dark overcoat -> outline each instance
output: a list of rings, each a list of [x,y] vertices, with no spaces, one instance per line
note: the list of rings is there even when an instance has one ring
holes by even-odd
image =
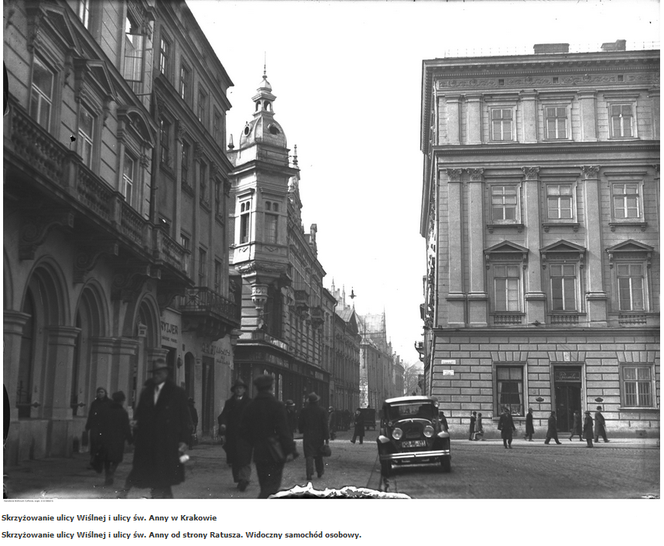
[[[324,443],[329,437],[328,416],[326,411],[315,402],[309,402],[300,413],[298,426],[300,431],[303,435],[303,451],[305,457],[318,457],[322,456],[321,450]]]
[[[86,423],[85,430],[89,432],[89,438],[90,452],[92,455],[104,447],[104,439],[108,426],[108,415],[111,404],[111,400],[107,397],[102,399],[95,398],[91,403],[88,417]]]
[[[365,427],[364,413],[360,412],[354,416],[354,436],[364,437]]]
[[[125,442],[132,443],[132,433],[127,412],[120,403],[113,402],[110,406],[108,416],[108,424],[107,433],[104,439],[105,460],[115,463],[120,463],[123,459]]]
[[[268,447],[267,437],[275,437],[279,442],[285,455],[296,452],[296,448],[292,434],[289,428],[287,419],[286,408],[284,404],[276,399],[273,394],[268,391],[258,391],[255,397],[245,408],[241,421],[241,434],[253,449],[253,461],[259,463],[273,463]]]
[[[511,414],[507,413],[503,413],[500,417],[498,427],[499,430],[501,430],[501,438],[506,439],[512,439],[513,435],[513,431],[516,430],[513,421]]]
[[[548,426],[547,433],[547,435],[553,436],[557,435],[557,419],[554,415],[550,415],[547,422]]]
[[[587,414],[585,417],[583,429],[583,435],[586,440],[594,438],[593,429],[593,420],[590,414]]]
[[[244,411],[251,401],[251,399],[248,395],[244,394],[240,400],[235,395],[227,400],[222,411],[218,418],[218,424],[226,426],[225,434],[226,440],[223,447],[227,455],[227,463],[243,466],[251,463],[251,449],[241,435],[242,416]]]
[[[179,460],[179,444],[188,442],[193,429],[185,391],[167,379],[162,388],[156,406],[154,402],[154,383],[150,380],[141,393],[135,415],[136,424],[134,460],[131,475],[133,483],[138,487],[162,488],[184,482],[184,469]]]
[[[525,435],[534,434],[533,415],[533,414],[529,412],[526,416]]]

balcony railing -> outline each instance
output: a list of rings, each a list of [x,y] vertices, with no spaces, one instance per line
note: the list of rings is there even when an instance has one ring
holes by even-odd
[[[494,325],[498,326],[517,325],[521,325],[523,316],[522,314],[506,313],[498,313],[498,312],[494,314],[493,319]]]
[[[180,310],[184,313],[205,313],[214,314],[225,319],[226,321],[239,324],[237,320],[236,307],[234,302],[218,293],[207,287],[194,287],[196,288],[187,289],[185,295],[180,297]]]
[[[80,157],[61,143],[30,117],[14,98],[10,97],[8,114],[5,118],[4,149],[20,158],[21,162],[44,176],[43,186],[48,187],[55,184],[71,197],[71,206],[78,209],[84,215],[105,227],[106,231],[103,236],[117,237],[127,245],[134,246],[136,251],[144,253],[180,272],[184,270],[185,250],[162,230],[152,228],[152,224],[125,201],[124,196],[83,164]]]
[[[579,321],[579,315],[553,314],[550,317],[550,321],[552,325],[578,325]]]

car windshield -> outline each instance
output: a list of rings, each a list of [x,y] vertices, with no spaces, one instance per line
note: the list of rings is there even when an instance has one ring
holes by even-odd
[[[387,418],[390,420],[409,418],[421,418],[432,419],[437,412],[433,404],[429,403],[413,403],[409,404],[404,404],[389,406],[387,409]]]

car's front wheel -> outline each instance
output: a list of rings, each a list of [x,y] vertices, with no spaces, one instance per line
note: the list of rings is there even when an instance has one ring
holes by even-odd
[[[447,456],[441,458],[441,467],[443,472],[447,473],[451,472],[451,458]]]

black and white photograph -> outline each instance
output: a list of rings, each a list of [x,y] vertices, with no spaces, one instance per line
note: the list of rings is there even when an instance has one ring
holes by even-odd
[[[571,524],[577,540],[598,535],[585,517],[611,527],[609,512],[635,500],[645,520],[660,503],[660,2],[656,0],[446,1],[10,0],[4,1],[3,336],[3,538],[29,530],[69,539],[207,539],[411,541],[414,523],[431,511],[475,533],[491,524],[499,544],[509,544],[504,507],[517,529],[542,529],[553,513],[559,526]],[[371,504],[317,505],[316,499],[365,499]],[[303,499],[296,512],[275,500]],[[615,545],[626,539],[622,531],[602,540]]]

